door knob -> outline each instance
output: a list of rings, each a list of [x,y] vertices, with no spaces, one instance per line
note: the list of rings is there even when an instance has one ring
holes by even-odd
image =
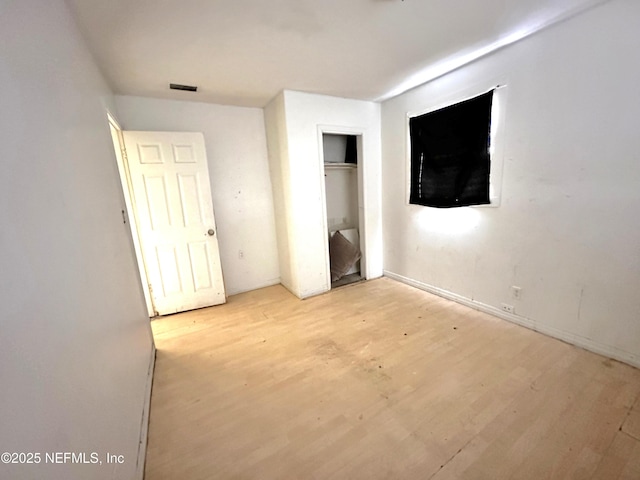
[[[213,236],[215,233],[216,232],[212,229],[209,229],[207,232],[207,233],[209,236]]]

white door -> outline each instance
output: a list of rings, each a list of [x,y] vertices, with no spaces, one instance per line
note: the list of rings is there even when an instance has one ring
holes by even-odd
[[[201,133],[143,132],[124,131],[123,134],[143,258],[155,312],[164,315],[223,303],[226,301],[213,210],[204,140]]]

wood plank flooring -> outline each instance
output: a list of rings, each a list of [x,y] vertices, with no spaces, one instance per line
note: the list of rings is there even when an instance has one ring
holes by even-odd
[[[153,386],[146,468],[146,480],[251,479],[470,479],[477,480],[516,479],[640,479],[640,371],[397,282],[384,278],[336,289],[327,294],[300,301],[279,285],[231,297],[227,305],[161,318],[151,322],[158,350]]]

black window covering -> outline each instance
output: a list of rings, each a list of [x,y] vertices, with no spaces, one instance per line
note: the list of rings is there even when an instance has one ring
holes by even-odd
[[[354,135],[348,135],[346,138],[345,163],[357,164],[357,137]]]
[[[411,167],[411,182],[410,203],[433,207],[446,208],[486,204],[490,203],[489,192],[490,157],[489,153],[491,114],[493,91],[451,106],[410,119]]]

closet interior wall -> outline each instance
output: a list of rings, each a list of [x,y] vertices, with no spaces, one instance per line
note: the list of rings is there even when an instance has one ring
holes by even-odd
[[[349,241],[360,248],[359,216],[358,199],[358,165],[357,136],[325,133],[322,136],[325,172],[325,185],[328,239],[337,231],[341,232]],[[360,280],[360,260],[346,274],[352,276],[351,280]]]

